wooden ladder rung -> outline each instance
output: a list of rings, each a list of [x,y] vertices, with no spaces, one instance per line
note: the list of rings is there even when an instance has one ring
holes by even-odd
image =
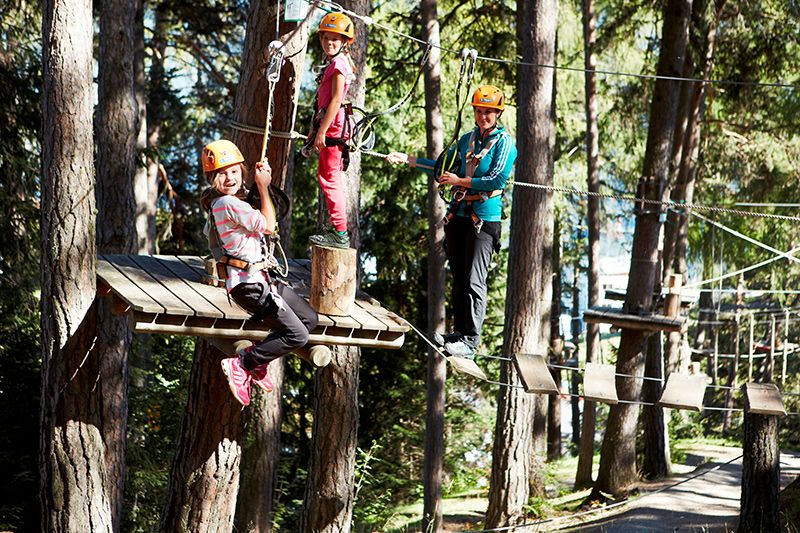
[[[702,411],[707,377],[701,374],[693,375],[673,373],[668,376],[667,381],[658,404],[662,407],[691,410],[699,412]]]
[[[482,380],[487,380],[487,376],[473,360],[461,357],[457,357],[452,356],[445,359],[459,372],[467,374]]]
[[[521,380],[526,392],[533,393],[558,394],[560,392],[551,374],[544,357],[540,355],[516,354],[513,359]]]
[[[584,397],[588,400],[611,404],[619,403],[616,388],[615,366],[611,365],[587,362],[585,367],[583,384],[584,388]]]

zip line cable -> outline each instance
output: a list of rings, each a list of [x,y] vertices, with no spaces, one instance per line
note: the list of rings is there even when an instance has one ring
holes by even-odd
[[[695,78],[689,77],[653,75],[610,70],[592,69],[555,65],[551,65],[478,55],[476,58],[484,61],[538,68],[545,68],[580,73],[592,73],[607,76],[628,77],[644,79],[699,83],[715,85],[727,85],[757,87],[777,88],[794,90],[800,88],[800,85],[782,82],[766,82]],[[360,20],[369,26],[375,26],[394,34],[423,45],[429,44],[425,41],[376,21],[372,17],[359,14],[344,8],[340,5],[329,0],[302,0],[315,8],[324,11],[339,11]],[[432,46],[454,55],[460,55],[459,51],[441,45],[433,43]],[[329,8],[321,7],[324,5],[331,7]]]
[[[698,213],[692,213],[692,216],[696,217],[722,230],[740,238],[746,241],[776,254],[786,254],[784,252],[761,242],[724,225],[720,223],[703,216]],[[800,258],[795,257],[790,255],[786,255],[786,258],[794,262],[800,263]]]

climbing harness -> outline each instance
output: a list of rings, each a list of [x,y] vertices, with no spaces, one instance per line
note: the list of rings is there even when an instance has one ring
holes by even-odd
[[[503,189],[498,189],[470,194],[467,187],[456,186],[452,188],[453,192],[447,213],[442,222],[443,226],[451,221],[463,203],[465,207],[465,212],[472,220],[476,233],[480,234],[484,221],[477,215],[472,207],[475,202],[483,202],[503,194]],[[475,154],[478,138],[477,132],[473,129],[468,142],[469,150],[466,155],[466,164],[465,177],[471,179],[481,161],[494,146],[499,138],[499,135],[488,140],[480,151]]]
[[[439,183],[438,187],[440,195],[444,200],[444,185],[439,182],[444,172],[452,169],[458,155],[457,143],[459,138],[462,121],[462,113],[467,101],[466,95],[468,92],[473,79],[477,54],[477,50],[464,48],[461,53],[461,64],[455,94],[457,114],[453,135],[440,156],[442,161],[434,175],[435,180]]]
[[[265,160],[269,141],[273,114],[274,91],[276,86],[279,81],[284,59],[284,46],[282,42],[278,40],[273,40],[268,47],[268,53],[269,61],[265,72],[268,83],[268,97],[265,128],[264,127],[261,155],[261,161]]]

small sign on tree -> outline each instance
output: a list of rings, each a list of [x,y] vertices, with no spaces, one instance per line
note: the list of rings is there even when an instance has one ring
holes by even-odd
[[[285,4],[284,19],[287,22],[298,22],[304,20],[307,14],[309,4],[303,0],[287,0]]]

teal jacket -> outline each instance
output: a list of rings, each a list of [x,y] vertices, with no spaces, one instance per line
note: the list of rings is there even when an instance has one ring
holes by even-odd
[[[473,175],[471,187],[468,194],[472,194],[499,189],[504,189],[507,181],[511,174],[513,166],[517,156],[515,141],[505,131],[503,127],[498,126],[481,142],[477,127],[474,131],[477,139],[474,153],[479,153],[491,139],[498,138],[490,150],[481,160]],[[501,220],[502,212],[502,195],[473,203],[472,208],[475,214],[485,222],[497,222]],[[466,176],[466,155],[471,149],[469,142],[472,131],[463,135],[458,141],[457,146],[461,161],[461,165],[456,174],[462,178]],[[435,161],[423,158],[417,158],[417,164],[425,173],[432,174]],[[458,209],[457,216],[469,216],[465,211],[465,206],[462,202]]]

